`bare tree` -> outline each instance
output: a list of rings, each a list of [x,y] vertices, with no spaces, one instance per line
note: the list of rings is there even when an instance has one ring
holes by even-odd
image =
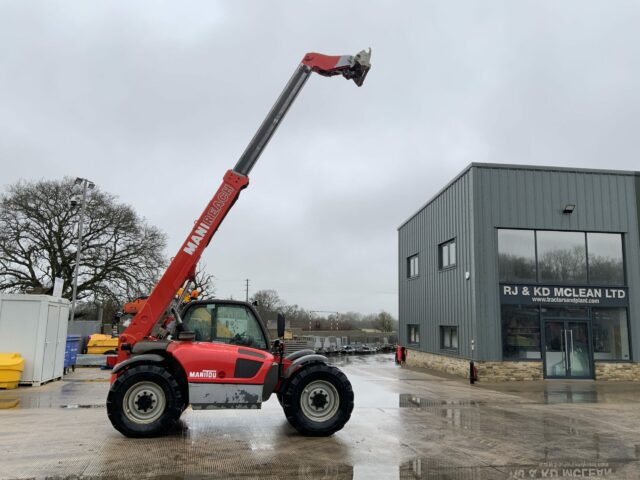
[[[216,290],[214,282],[214,278],[215,278],[213,274],[207,273],[206,269],[207,267],[205,263],[201,262],[196,272],[195,280],[193,288],[199,290],[199,298],[212,298],[215,296]]]
[[[394,320],[391,314],[385,311],[382,311],[377,315],[376,324],[377,329],[383,332],[390,332],[393,330],[393,326]]]
[[[377,314],[370,314],[364,315],[360,313],[351,311],[340,313],[338,317],[322,315],[317,312],[308,311],[294,304],[289,304],[274,290],[268,289],[258,291],[249,299],[257,304],[257,308],[262,318],[266,320],[274,320],[277,313],[283,313],[292,327],[307,330],[329,330],[334,329],[343,330],[373,328],[386,332],[397,331],[398,321],[390,313],[383,311]]]
[[[284,305],[282,300],[278,294],[275,290],[258,290],[251,298],[251,302],[256,302],[258,307],[267,311],[276,312],[280,310]]]
[[[360,322],[362,321],[363,315],[357,312],[349,311],[340,315],[340,329],[345,330],[350,330],[359,326]]]
[[[76,250],[76,234],[78,223],[78,210],[70,206],[73,180],[66,178],[62,180],[19,182],[8,187],[8,191],[0,198],[0,290],[11,292],[27,292],[52,293],[54,278],[63,278],[63,296],[67,298],[71,296]],[[166,243],[165,235],[158,228],[148,225],[130,206],[117,203],[114,196],[96,189],[87,200],[82,248],[82,257],[79,268],[77,296],[79,300],[107,299],[122,300],[148,293],[154,285],[165,262],[163,253]]]

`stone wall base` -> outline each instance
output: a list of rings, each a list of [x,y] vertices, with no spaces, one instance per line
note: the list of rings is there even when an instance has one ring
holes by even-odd
[[[432,369],[453,375],[465,378],[469,378],[469,363],[467,360],[449,356],[433,354],[410,349],[407,349],[406,361],[406,365],[415,367]]]
[[[595,361],[595,372],[597,380],[618,381],[640,381],[640,363],[621,363],[599,362]]]
[[[539,361],[530,361],[516,362],[504,361],[500,362],[476,361],[475,366],[477,367],[479,381],[491,382],[544,380],[543,369],[543,363]],[[407,348],[406,364],[409,366],[432,369],[463,378],[469,378],[469,359],[423,352]],[[619,363],[595,362],[595,376],[596,380],[619,381],[640,381],[640,363]]]
[[[475,365],[478,371],[478,377],[480,381],[491,382],[511,381],[534,380],[538,380],[542,379],[542,362],[486,362],[476,361]],[[469,360],[461,358],[423,352],[411,349],[407,349],[406,365],[432,369],[464,378],[469,378]]]
[[[479,362],[477,366],[478,370],[478,379],[490,382],[517,381],[522,381],[543,380],[543,362],[533,361],[513,362],[505,361],[503,362]]]

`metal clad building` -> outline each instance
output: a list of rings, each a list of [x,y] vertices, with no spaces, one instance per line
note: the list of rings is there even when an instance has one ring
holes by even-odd
[[[479,364],[480,373],[502,379],[557,378],[640,378],[640,309],[640,174],[633,172],[487,164],[471,164],[399,228],[399,291],[400,343],[409,348],[407,362],[465,375],[471,358]]]

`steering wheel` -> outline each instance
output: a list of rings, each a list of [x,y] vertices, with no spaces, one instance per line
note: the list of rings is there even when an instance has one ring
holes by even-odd
[[[229,342],[231,344],[244,344],[245,342],[246,336],[246,332],[242,332],[244,333],[238,333],[234,335],[235,336],[231,338]]]
[[[253,344],[253,339],[250,335],[249,337],[246,332],[242,332],[244,333],[239,333],[234,336],[230,341],[229,343],[249,346]]]

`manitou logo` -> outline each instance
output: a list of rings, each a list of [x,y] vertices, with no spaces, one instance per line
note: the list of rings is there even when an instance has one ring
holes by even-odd
[[[202,371],[190,371],[189,374],[189,378],[192,379],[207,379],[217,378],[217,371],[213,370],[204,370]]]
[[[192,255],[196,252],[197,248],[204,238],[220,213],[225,203],[233,193],[234,189],[229,185],[225,184],[220,189],[201,218],[199,223],[193,230],[190,237],[183,248],[183,252]]]
[[[203,223],[199,223],[201,224],[192,231],[191,239],[183,249],[184,252],[190,255],[194,254],[197,247],[203,239],[210,227]]]

